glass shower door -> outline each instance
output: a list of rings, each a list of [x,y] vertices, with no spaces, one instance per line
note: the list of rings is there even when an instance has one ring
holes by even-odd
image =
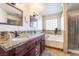
[[[73,17],[69,16],[68,19],[68,49],[79,51],[79,18],[77,17]]]

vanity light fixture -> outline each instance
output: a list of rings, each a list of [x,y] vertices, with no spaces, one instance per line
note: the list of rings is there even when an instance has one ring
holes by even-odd
[[[38,16],[38,14],[34,12],[33,13],[33,14],[29,16],[33,17]]]
[[[38,16],[38,14],[34,12],[32,13],[34,14],[30,15],[30,22],[34,22],[37,21],[36,16]]]

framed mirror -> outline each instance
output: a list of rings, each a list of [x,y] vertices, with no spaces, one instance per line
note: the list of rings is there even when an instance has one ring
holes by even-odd
[[[36,16],[30,16],[30,27],[34,27],[33,28],[37,27],[38,21],[35,17]]]
[[[19,9],[13,5],[8,3],[0,3],[0,24],[12,25],[21,26],[22,26],[23,22],[23,14],[22,10]]]

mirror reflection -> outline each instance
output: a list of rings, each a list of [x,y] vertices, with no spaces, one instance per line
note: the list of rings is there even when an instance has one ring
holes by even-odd
[[[12,25],[16,25],[21,26],[22,24],[22,11],[14,6],[13,5],[6,3],[8,4],[0,3],[0,24],[5,24]]]

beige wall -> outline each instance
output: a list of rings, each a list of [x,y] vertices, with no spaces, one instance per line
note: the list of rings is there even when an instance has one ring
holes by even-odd
[[[68,51],[68,6],[65,2],[64,7],[64,52],[67,53]]]
[[[6,18],[7,14],[5,12],[1,7],[0,10],[0,22],[5,23],[7,23],[7,19]]]

